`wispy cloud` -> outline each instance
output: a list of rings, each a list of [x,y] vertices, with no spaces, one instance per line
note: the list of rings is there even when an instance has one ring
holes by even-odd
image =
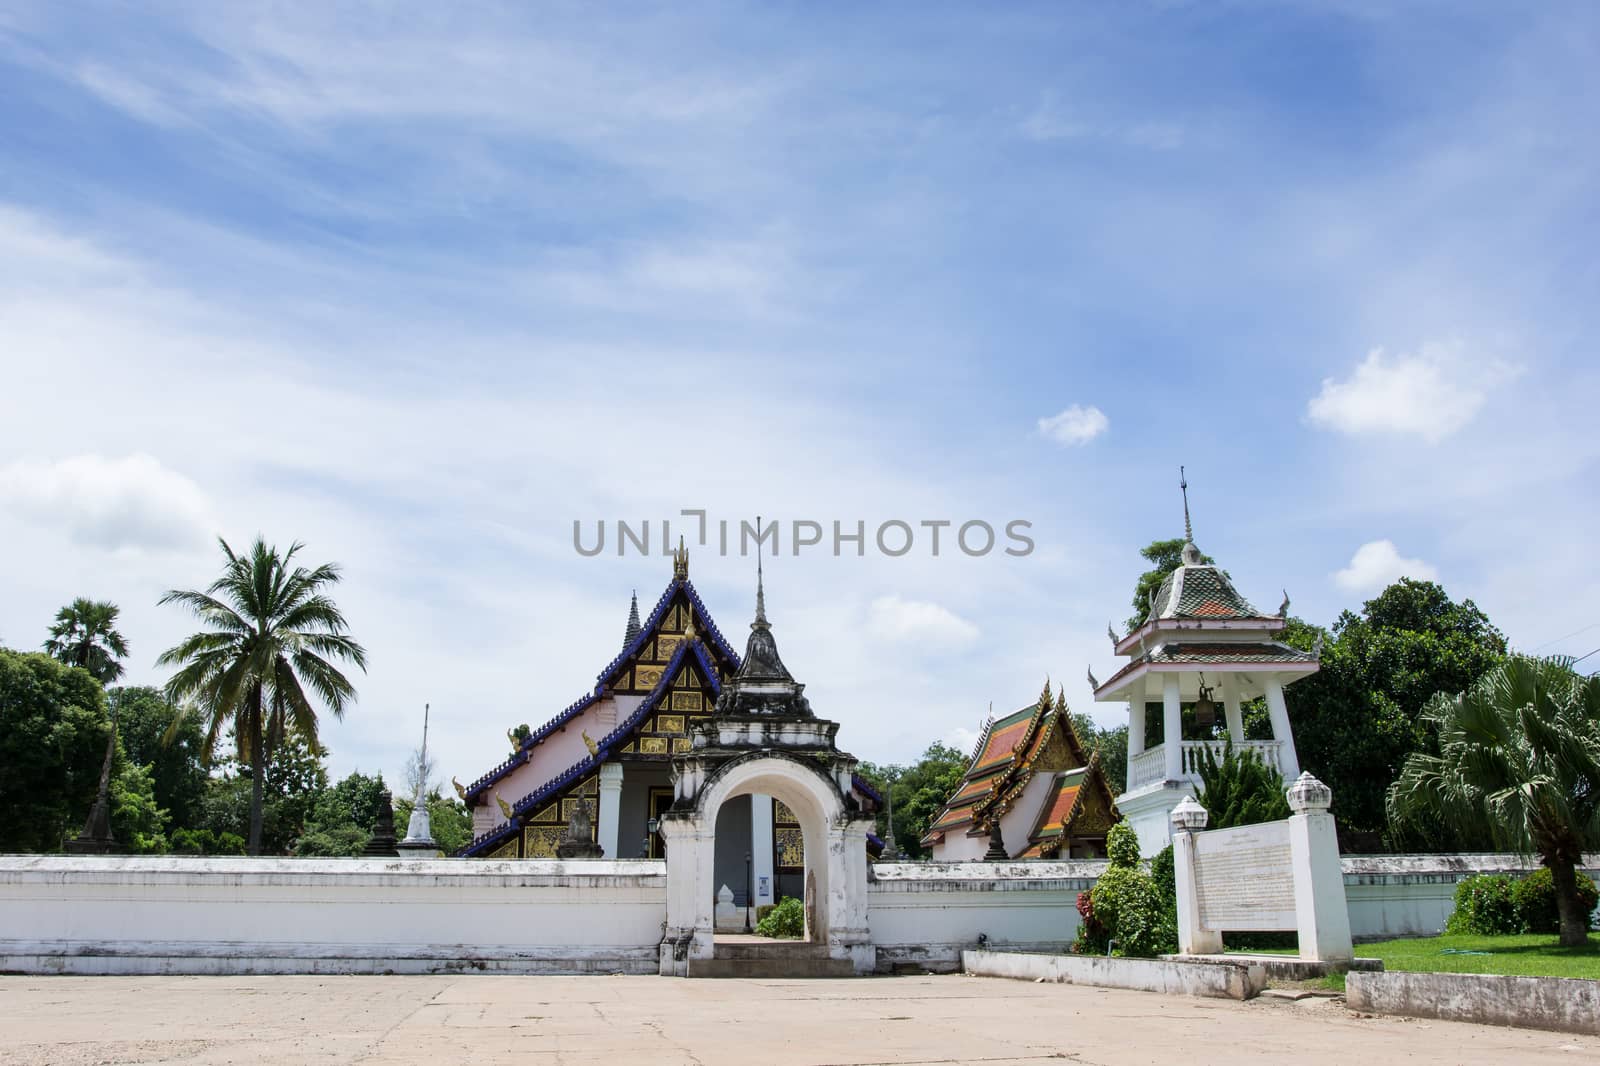
[[[63,535],[78,544],[113,550],[189,550],[202,544],[216,529],[207,497],[195,482],[147,455],[137,454],[123,457],[84,455],[53,461],[18,461],[0,467],[0,499],[8,508]]]
[[[904,599],[896,594],[875,599],[871,604],[869,628],[877,636],[888,641],[945,647],[970,645],[981,635],[978,627],[937,603]]]
[[[1185,137],[1182,125],[1168,121],[1138,120],[1125,122],[1099,118],[1088,118],[1079,110],[1064,105],[1055,93],[1047,93],[1018,125],[1017,130],[1025,139],[1036,142],[1046,142],[1089,139],[1156,151],[1171,151],[1183,147]]]

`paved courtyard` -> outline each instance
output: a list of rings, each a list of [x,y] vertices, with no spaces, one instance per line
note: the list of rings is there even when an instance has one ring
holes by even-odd
[[[961,976],[822,981],[701,981],[638,977],[292,977],[52,978],[0,977],[0,1063],[63,1066],[110,1063],[343,1064],[649,1063],[664,1066],[783,1066],[802,1064],[1078,1062],[1088,1064],[1321,1063],[1366,1066],[1394,1063],[1572,1063],[1600,1061],[1600,1040],[1561,1034],[1356,1016],[1330,1000],[1229,1002]]]

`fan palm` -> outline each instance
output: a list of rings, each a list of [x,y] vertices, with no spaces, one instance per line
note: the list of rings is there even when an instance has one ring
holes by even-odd
[[[324,564],[311,569],[292,564],[303,545],[296,541],[283,555],[258,537],[247,552],[238,555],[219,537],[226,562],[222,575],[204,591],[169,590],[159,602],[186,605],[207,627],[162,654],[157,664],[180,667],[165,687],[173,702],[194,702],[207,725],[201,754],[209,761],[225,727],[232,725],[239,762],[250,768],[252,788],[248,851],[252,855],[261,853],[263,778],[272,752],[290,730],[317,748],[317,700],[338,719],[355,699],[354,686],[334,663],[347,661],[365,670],[365,649],[348,635],[346,621],[326,590],[341,579],[337,564]]]
[[[1387,803],[1390,819],[1422,828],[1441,824],[1465,833],[1486,833],[1501,847],[1536,855],[1550,869],[1556,890],[1562,946],[1576,946],[1585,943],[1589,919],[1578,899],[1576,872],[1586,849],[1600,848],[1600,678],[1577,675],[1569,659],[1513,656],[1481,677],[1472,688],[1458,695],[1437,694],[1423,712],[1439,733],[1439,755],[1417,752],[1409,756],[1398,780],[1389,789]]]
[[[104,686],[123,676],[124,668],[118,660],[128,655],[128,644],[115,627],[119,612],[116,604],[79,597],[67,606],[61,608],[49,630],[50,634],[43,647],[47,654],[68,665],[84,668]]]

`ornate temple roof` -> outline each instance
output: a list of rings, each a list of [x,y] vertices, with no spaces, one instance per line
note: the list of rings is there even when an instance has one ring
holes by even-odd
[[[537,828],[540,810],[570,794],[610,759],[666,757],[664,747],[649,754],[646,723],[659,711],[682,712],[674,695],[700,699],[682,687],[688,682],[712,701],[713,713],[753,714],[778,713],[812,716],[801,685],[793,679],[779,657],[765,613],[764,590],[758,574],[757,607],[746,655],[742,659],[730,650],[687,578],[687,556],[681,547],[674,557],[674,577],[647,621],[639,624],[634,609],[628,645],[600,676],[596,689],[537,730],[512,758],[474,783],[467,793],[469,804],[529,759],[538,742],[604,697],[613,686],[638,693],[641,683],[652,686],[640,702],[580,759],[509,805],[510,816],[476,838],[456,854],[467,857],[491,855],[509,842],[514,848],[517,834],[531,823]],[[857,774],[852,785],[872,810],[883,805],[882,795]],[[674,642],[671,657],[661,666],[662,650],[644,654],[666,640]],[[687,602],[691,610],[671,612],[673,605]],[[882,849],[882,842],[873,836],[868,850]],[[650,662],[642,667],[635,660],[642,655]],[[652,671],[646,680],[639,680],[645,670]]]
[[[636,659],[658,634],[674,603],[682,595],[692,607],[697,633],[706,643],[706,651],[733,669],[739,669],[743,661],[723,637],[687,575],[687,555],[682,547],[674,557],[674,574],[648,618],[642,623],[638,622],[636,593],[627,628],[628,639],[621,652],[599,673],[594,689],[569,705],[530,734],[509,758],[476,780],[464,790],[464,798],[471,807],[486,790],[527,762],[533,750],[546,739],[606,695],[632,660]]]
[[[535,809],[570,785],[593,772],[626,742],[635,729],[651,714],[661,708],[663,698],[670,690],[682,667],[686,665],[696,669],[703,683],[714,689],[717,684],[717,668],[705,644],[696,636],[681,643],[656,686],[640,705],[599,742],[589,755],[512,804],[513,817],[475,839],[458,853],[463,856],[474,856],[492,850],[504,839],[520,830],[519,817]]]
[[[1265,619],[1263,615],[1234,588],[1228,576],[1215,565],[1198,563],[1191,565],[1186,562],[1170,573],[1159,587],[1144,621],[1148,624],[1159,619]],[[1191,543],[1185,546],[1186,558],[1191,551],[1198,557],[1198,551]]]
[[[932,823],[922,843],[928,844],[946,832],[959,829],[974,829],[995,814],[1005,813],[1030,781],[1035,770],[1054,770],[1087,764],[1088,758],[1072,726],[1065,700],[1052,697],[1047,683],[1037,702],[997,720],[987,721],[961,783]]]

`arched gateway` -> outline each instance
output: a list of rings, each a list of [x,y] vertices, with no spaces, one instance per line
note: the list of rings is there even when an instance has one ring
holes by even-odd
[[[838,723],[817,718],[779,656],[765,613],[764,592],[758,570],[757,605],[744,658],[732,680],[721,689],[712,716],[695,726],[690,749],[672,760],[674,800],[661,819],[660,832],[666,844],[668,892],[666,932],[661,947],[660,974],[691,977],[697,961],[714,960],[715,830],[719,809],[729,800],[744,795],[772,795],[792,812],[802,831],[805,861],[806,938],[817,956],[848,962],[856,973],[872,972],[875,961],[867,921],[867,838],[875,815],[853,789],[854,757],[834,746]]]

